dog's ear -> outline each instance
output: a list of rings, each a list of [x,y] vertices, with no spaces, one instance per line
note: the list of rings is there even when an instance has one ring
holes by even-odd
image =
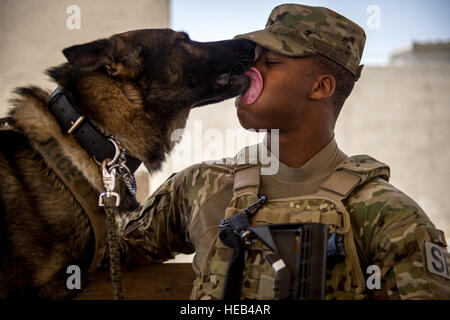
[[[126,79],[130,79],[136,76],[140,71],[142,67],[142,62],[140,57],[141,47],[135,45],[127,39],[119,36],[114,36],[109,39],[103,39],[84,44],[72,46],[63,50],[63,53],[71,65],[77,69],[86,72],[91,72],[103,67],[110,76]]]
[[[72,66],[80,70],[88,72],[93,71],[97,69],[106,65],[111,65],[113,62],[113,49],[110,40],[104,39],[99,40],[80,45],[76,45],[66,48],[62,51],[64,55]]]

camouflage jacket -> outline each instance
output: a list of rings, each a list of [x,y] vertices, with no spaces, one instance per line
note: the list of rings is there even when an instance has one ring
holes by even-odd
[[[450,281],[441,276],[428,272],[426,264],[425,240],[446,248],[444,233],[437,229],[424,212],[413,200],[383,179],[378,177],[370,180],[353,192],[343,203],[350,213],[353,232],[361,250],[360,260],[364,275],[368,265],[378,265],[381,270],[381,289],[366,290],[363,296],[374,299],[450,299]],[[198,276],[206,253],[219,229],[219,225],[232,195],[218,197],[233,181],[234,167],[230,165],[200,163],[174,174],[149,197],[140,212],[136,212],[122,221],[120,233],[121,248],[124,262],[129,265],[162,262],[173,257],[178,253],[196,253],[193,263],[194,271]],[[338,291],[341,284],[335,284]],[[228,200],[215,201],[219,198]]]

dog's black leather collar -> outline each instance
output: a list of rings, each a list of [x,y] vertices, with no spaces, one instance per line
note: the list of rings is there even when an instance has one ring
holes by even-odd
[[[59,86],[51,95],[49,103],[49,108],[51,112],[55,117],[59,123],[64,133],[68,133],[69,129],[71,133],[86,151],[98,161],[101,162],[105,159],[113,159],[116,151],[114,145],[101,133],[95,127],[89,120],[85,119],[81,113],[77,109],[70,96],[63,91]],[[132,173],[134,173],[140,165],[142,161],[130,156],[126,156],[126,164]]]

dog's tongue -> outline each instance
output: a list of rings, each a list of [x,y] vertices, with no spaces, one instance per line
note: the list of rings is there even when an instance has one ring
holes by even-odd
[[[247,91],[241,96],[241,101],[246,104],[251,104],[255,102],[259,97],[261,93],[263,86],[263,81],[262,77],[260,73],[256,68],[252,67],[248,70],[247,70],[245,74],[250,78],[251,82],[251,84]]]

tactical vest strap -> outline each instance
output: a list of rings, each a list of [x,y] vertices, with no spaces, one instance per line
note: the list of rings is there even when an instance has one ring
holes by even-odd
[[[235,198],[247,193],[250,193],[256,195],[258,194],[258,192],[260,181],[260,165],[246,165],[244,166],[239,166],[235,168],[235,174],[233,190],[234,195],[232,196]]]
[[[320,187],[319,195],[321,194],[330,196],[331,192],[333,198],[337,198],[340,200],[344,199],[359,185],[361,181],[361,177],[352,173],[352,172],[341,169],[342,170],[335,171],[328,179],[324,181]]]
[[[317,194],[319,196],[326,196],[341,201],[349,197],[352,192],[358,187],[364,184],[371,179],[376,177],[380,177],[388,181],[390,176],[389,168],[386,164],[379,162],[371,157],[366,155],[357,155],[347,159],[337,166],[334,171],[322,184]],[[358,241],[356,236],[351,228],[348,229],[349,234],[344,237],[346,252],[351,263],[354,267],[353,271],[358,288],[361,290],[365,287],[365,281],[360,264],[356,245]],[[367,261],[363,250],[359,250],[363,260]],[[349,221],[350,217],[348,212],[344,212],[344,217]],[[346,290],[350,288],[351,283],[346,283]]]
[[[323,182],[317,195],[328,196],[340,200],[346,199],[356,188],[372,178],[380,176],[386,180],[389,180],[390,173],[387,165],[376,160],[366,155],[357,155],[349,158],[338,165],[333,173]]]
[[[345,217],[342,213],[332,210],[323,212],[317,211],[311,211],[307,210],[299,213],[295,215],[296,222],[301,223],[321,223],[331,225],[338,228],[339,233],[346,233],[350,227],[350,223]],[[287,212],[281,212],[275,215],[270,211],[266,211],[262,210],[255,215],[254,220],[257,221],[263,221],[272,224],[283,224],[290,223],[290,214]]]

